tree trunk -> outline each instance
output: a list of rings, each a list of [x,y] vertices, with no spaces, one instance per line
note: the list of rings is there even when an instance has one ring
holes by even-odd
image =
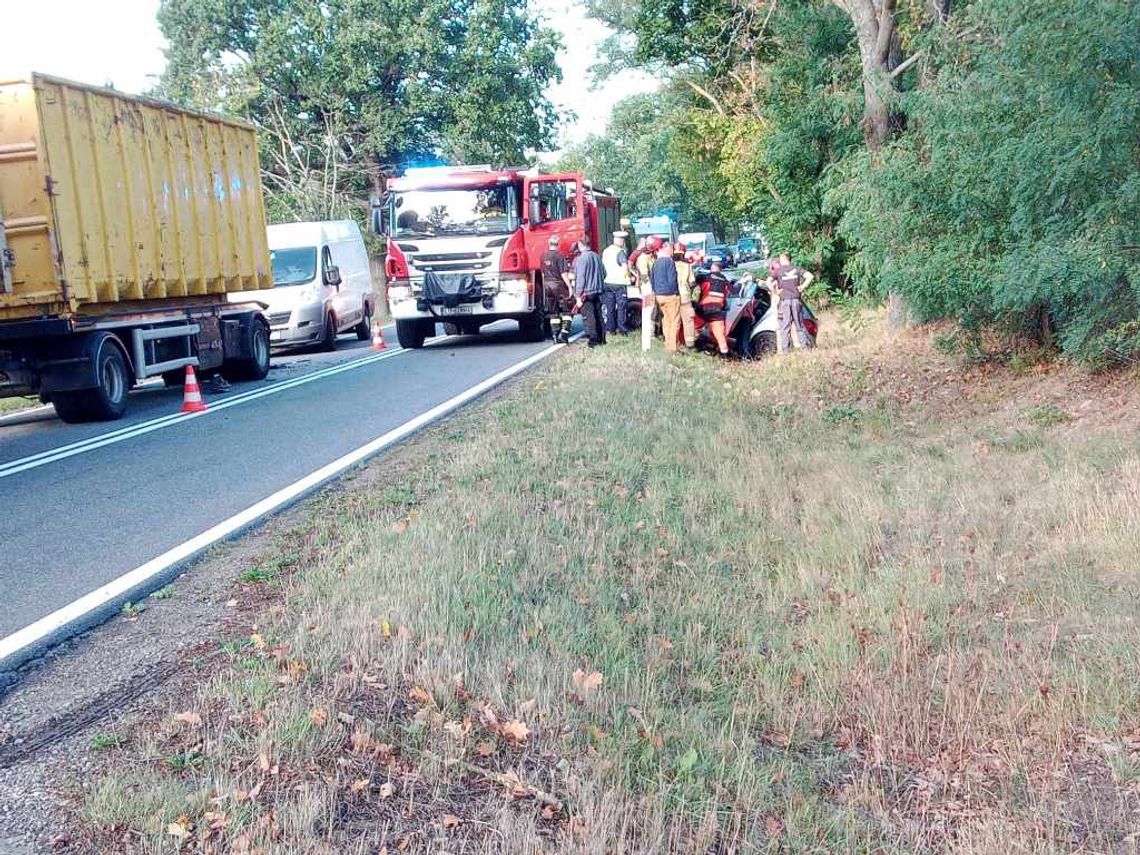
[[[888,73],[888,65],[895,28],[896,0],[832,0],[835,4],[849,16],[854,26],[860,53],[865,101],[862,129],[865,142],[870,150],[879,151],[890,138],[890,109],[885,96],[891,85]]]

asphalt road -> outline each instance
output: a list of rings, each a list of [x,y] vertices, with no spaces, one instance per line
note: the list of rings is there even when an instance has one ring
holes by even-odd
[[[57,610],[465,390],[550,346],[521,342],[513,325],[505,322],[479,336],[439,338],[418,351],[400,351],[390,328],[384,330],[389,350],[375,354],[366,343],[342,337],[338,351],[328,354],[275,354],[267,382],[234,384],[227,393],[204,391],[212,411],[189,419],[176,418],[182,391],[153,387],[135,391],[123,421],[88,425],[65,425],[47,408],[0,419],[0,639]]]

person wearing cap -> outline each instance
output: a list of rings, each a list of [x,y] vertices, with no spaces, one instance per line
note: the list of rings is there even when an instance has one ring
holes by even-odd
[[[602,316],[602,296],[605,290],[604,279],[604,269],[600,256],[590,248],[589,239],[584,236],[577,242],[580,252],[573,265],[573,277],[577,308],[581,311],[585,332],[588,338],[588,347],[593,348],[606,343],[604,320]]]
[[[691,266],[686,259],[687,250],[684,244],[678,242],[673,248],[672,256],[677,269],[680,301],[680,316],[684,339],[685,348],[694,348],[696,343],[695,312],[693,304],[693,291],[695,284],[695,276]]]
[[[628,255],[625,248],[626,232],[621,230],[613,232],[613,241],[602,253],[601,258],[605,272],[605,289],[603,296],[606,332],[610,334],[617,333],[623,335],[629,334],[628,319],[627,290],[629,283],[629,274],[627,269]]]
[[[680,299],[677,268],[672,256],[671,247],[659,240],[655,240],[656,258],[650,272],[650,281],[654,299],[661,311],[663,334],[666,351],[671,354],[677,351],[681,324],[680,311]]]
[[[559,250],[559,237],[553,234],[548,240],[548,250],[541,255],[540,264],[542,275],[546,315],[549,322],[553,339],[556,343],[568,341],[572,325],[573,301],[569,267],[566,259]]]
[[[814,278],[812,274],[792,262],[789,253],[783,251],[779,258],[779,262],[771,272],[778,301],[777,308],[777,347],[779,353],[786,353],[790,348],[790,335],[794,329],[797,346],[803,350],[811,347],[811,340],[804,323],[802,296],[802,290],[809,286]]]

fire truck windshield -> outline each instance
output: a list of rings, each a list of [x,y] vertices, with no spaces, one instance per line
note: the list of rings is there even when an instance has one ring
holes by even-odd
[[[397,238],[428,237],[450,235],[480,235],[507,234],[516,230],[519,225],[516,195],[511,185],[497,185],[493,187],[470,189],[414,190],[393,194],[390,220],[392,236]]]

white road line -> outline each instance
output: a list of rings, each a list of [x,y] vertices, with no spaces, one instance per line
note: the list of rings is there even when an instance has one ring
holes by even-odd
[[[8,462],[0,464],[0,479],[136,437],[192,419],[207,417],[211,414],[351,370],[359,368],[400,355],[408,351],[398,348],[392,351],[352,360],[290,379],[253,389],[213,403],[203,413],[185,414],[177,413],[157,418]]]
[[[265,516],[278,511],[349,469],[429,424],[449,414],[487,391],[560,350],[565,346],[557,343],[501,371],[393,429],[175,547],[24,628],[0,640],[0,670],[16,667],[72,624],[81,624],[86,617],[105,608],[147,582],[195,557],[211,546],[241,531]]]

